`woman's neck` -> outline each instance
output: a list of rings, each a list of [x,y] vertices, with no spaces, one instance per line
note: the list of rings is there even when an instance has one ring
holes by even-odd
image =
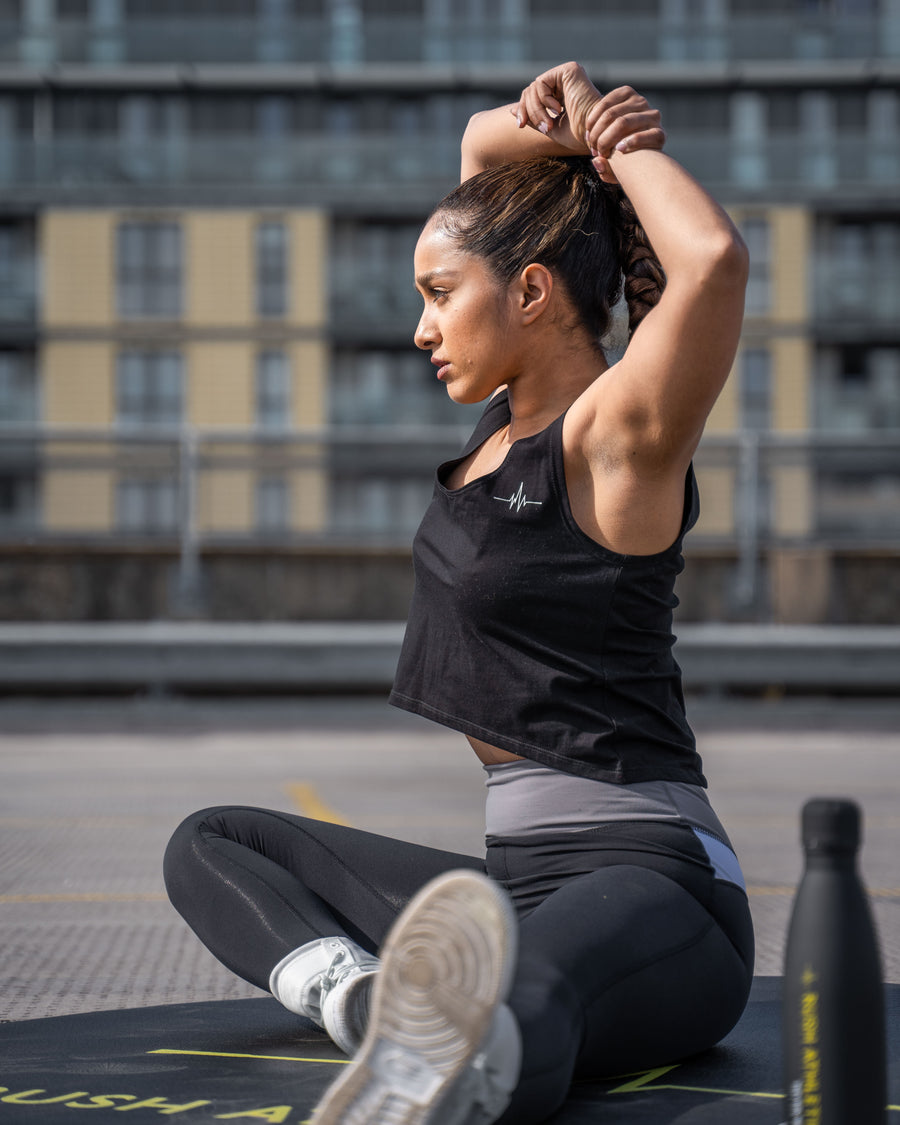
[[[511,417],[508,433],[509,443],[541,431],[570,407],[590,385],[609,368],[602,352],[580,350],[572,354],[555,353],[551,362],[528,362],[528,368],[507,384]]]

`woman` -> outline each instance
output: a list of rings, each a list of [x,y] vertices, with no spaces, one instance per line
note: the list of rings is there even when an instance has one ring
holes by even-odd
[[[463,137],[462,184],[436,208],[418,241],[415,282],[426,304],[414,338],[457,403],[491,400],[462,457],[443,465],[415,545],[416,589],[391,702],[465,733],[487,773],[487,859],[455,855],[261,809],[209,809],[181,825],[166,856],[170,897],[204,941],[231,968],[322,1025],[356,1060],[325,1095],[316,1123],[539,1122],[563,1104],[572,1079],[608,1076],[660,1065],[711,1046],[729,1031],[743,1011],[752,977],[752,929],[739,865],[708,800],[672,652],[671,618],[683,536],[698,516],[692,460],[705,420],[729,372],[740,332],[747,251],[727,216],[687,173],[663,153],[659,115],[628,87],[601,96],[576,63],[546,71],[526,89],[517,105],[475,115]],[[601,346],[624,281],[631,337],[623,357],[610,367]]]

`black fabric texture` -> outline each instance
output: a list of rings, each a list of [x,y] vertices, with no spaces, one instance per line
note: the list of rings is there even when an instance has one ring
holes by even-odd
[[[463,867],[488,872],[510,891],[520,919],[519,954],[509,1002],[524,1037],[522,1075],[502,1125],[528,1125],[546,1120],[565,1100],[573,1079],[597,1079],[670,1063],[716,1044],[734,1026],[744,1008],[752,979],[753,937],[746,895],[732,884],[717,881],[694,834],[682,825],[666,823],[616,824],[570,837],[498,842],[489,849],[487,859],[447,852],[285,813],[242,807],[206,809],[187,819],[174,834],[166,854],[165,876],[172,903],[221,962],[264,989],[272,968],[287,952],[317,937],[344,933],[375,953],[395,917],[420,886],[443,871]]]
[[[677,539],[668,549],[650,556],[621,556],[592,541],[578,526],[569,508],[562,451],[563,414],[542,432],[514,443],[500,468],[454,491],[443,484],[457,460],[439,467],[433,497],[414,542],[415,591],[390,702],[491,744],[565,772],[620,783],[665,779],[706,785],[694,737],[685,716],[680,670],[673,654],[672,614],[677,602],[673,585],[683,568],[682,539],[698,517],[699,499],[692,469],[686,476],[682,523]],[[505,391],[491,401],[459,461],[511,419]]]

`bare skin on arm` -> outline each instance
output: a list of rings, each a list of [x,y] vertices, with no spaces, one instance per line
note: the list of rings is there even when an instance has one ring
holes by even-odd
[[[608,549],[625,555],[649,555],[665,550],[676,540],[683,516],[685,477],[708,415],[731,370],[740,332],[747,272],[747,250],[727,214],[681,166],[661,151],[665,140],[658,112],[628,86],[601,95],[578,64],[568,63],[545,72],[524,90],[518,103],[474,115],[462,140],[462,179],[496,165],[537,156],[590,156],[600,179],[623,188],[667,277],[663,295],[637,328],[622,359],[610,367],[592,339],[571,332],[571,319],[557,315],[567,295],[541,263],[530,264],[507,290],[505,304],[491,317],[503,338],[502,361],[479,371],[478,390],[482,399],[504,384],[509,390],[511,422],[457,467],[450,486],[457,487],[497,467],[514,441],[539,431],[566,410],[563,444],[567,488],[574,517],[586,534]],[[415,342],[439,355],[444,347],[441,327],[459,306],[462,288],[455,282],[442,310],[426,308]],[[442,260],[438,234],[426,227],[417,252],[433,263]],[[506,761],[513,755],[470,739],[482,761]],[[466,273],[465,253],[456,265]]]

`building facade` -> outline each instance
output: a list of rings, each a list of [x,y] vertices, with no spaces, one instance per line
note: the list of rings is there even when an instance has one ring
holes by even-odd
[[[454,408],[411,341],[420,303],[411,281],[412,247],[429,207],[456,183],[459,138],[472,111],[511,100],[544,65],[578,56],[601,89],[631,83],[662,110],[670,150],[730,209],[752,252],[745,327],[733,375],[714,411],[698,459],[704,514],[691,542],[734,561],[721,612],[783,603],[773,576],[834,549],[892,550],[900,534],[900,0],[467,0],[0,0],[0,539],[10,543],[174,543],[186,560],[218,545],[406,544],[429,495],[433,463],[454,451],[477,411]]]

